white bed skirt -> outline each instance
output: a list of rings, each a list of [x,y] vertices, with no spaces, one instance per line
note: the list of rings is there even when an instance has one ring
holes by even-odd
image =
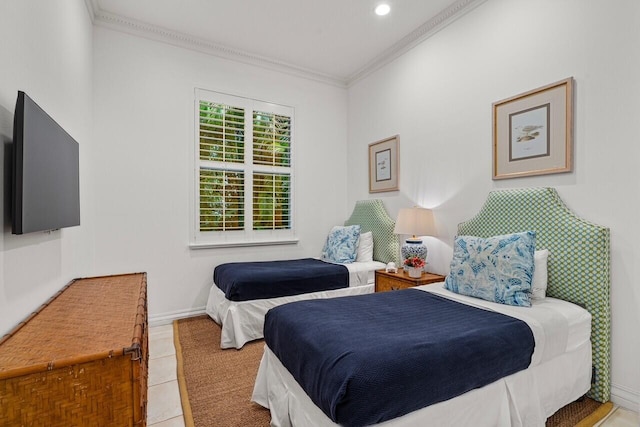
[[[221,348],[235,348],[239,349],[246,343],[253,340],[263,338],[264,319],[268,310],[275,307],[286,303],[303,300],[339,297],[353,295],[360,295],[374,292],[374,283],[328,291],[324,291],[284,297],[236,302],[227,300],[223,292],[214,284],[211,289],[205,312],[217,323],[222,326],[221,339]]]
[[[387,427],[459,426],[492,427],[543,427],[547,418],[562,407],[584,395],[590,389],[591,355],[591,342],[586,342],[571,352],[562,354],[550,360],[466,393],[450,400],[438,403],[400,417],[378,424]],[[252,401],[270,409],[272,427],[284,427],[291,426],[338,427],[311,400],[266,344],[253,392]]]

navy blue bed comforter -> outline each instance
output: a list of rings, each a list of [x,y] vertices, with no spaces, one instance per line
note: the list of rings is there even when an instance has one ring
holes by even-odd
[[[535,344],[532,332],[525,322],[502,314],[468,306],[424,291],[408,289],[399,291],[330,299],[295,302],[271,309],[266,315],[264,333],[266,343],[318,407],[333,421],[344,426],[361,426],[379,423],[454,397],[529,367]]]
[[[260,262],[245,262],[221,264],[214,269],[213,279],[216,286],[224,292],[227,299],[233,301],[243,301],[296,295],[313,292],[338,289],[350,286],[348,269],[343,265],[329,263],[313,258],[304,259]]]

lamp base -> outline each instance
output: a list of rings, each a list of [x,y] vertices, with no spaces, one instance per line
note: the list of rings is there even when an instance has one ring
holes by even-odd
[[[408,258],[414,257],[418,257],[425,260],[425,265],[426,267],[427,249],[422,240],[416,239],[407,239],[401,248],[401,253],[403,262]],[[404,270],[408,270],[407,266],[403,264]]]

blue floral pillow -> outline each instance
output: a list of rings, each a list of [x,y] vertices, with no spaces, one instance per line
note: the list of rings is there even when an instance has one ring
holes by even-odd
[[[534,266],[535,232],[527,232],[484,238],[469,236],[459,236],[455,237],[453,258],[450,267],[450,272],[445,281],[445,288],[453,292],[503,304],[530,307],[530,302]]]
[[[361,225],[352,225],[350,226],[334,226],[327,238],[322,254],[322,259],[332,262],[339,263],[351,263],[356,260],[358,243]]]

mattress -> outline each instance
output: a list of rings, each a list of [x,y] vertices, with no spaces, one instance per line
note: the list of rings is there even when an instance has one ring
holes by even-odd
[[[591,316],[587,311],[573,304],[552,298],[535,301],[532,308],[512,307],[469,298],[472,305],[507,314],[525,321],[531,328],[537,345],[529,368],[457,397],[388,421],[380,425],[391,426],[422,426],[427,419],[430,425],[520,426],[543,426],[546,418],[562,407],[584,394],[590,388],[591,362],[591,347],[590,342]],[[267,346],[257,375],[252,401],[271,409],[273,426],[332,426],[336,425],[314,404]],[[423,286],[415,289],[427,292],[433,292],[455,300],[468,300],[442,288],[441,284]]]
[[[221,339],[221,348],[241,348],[245,343],[263,337],[264,316],[269,309],[286,303],[308,299],[328,298],[355,295],[360,295],[374,292],[375,270],[384,269],[386,264],[377,261],[344,263],[349,271],[349,287],[328,291],[322,291],[305,294],[267,299],[235,302],[227,300],[224,294],[215,284],[211,287],[206,308],[206,312],[214,321],[222,326]]]

